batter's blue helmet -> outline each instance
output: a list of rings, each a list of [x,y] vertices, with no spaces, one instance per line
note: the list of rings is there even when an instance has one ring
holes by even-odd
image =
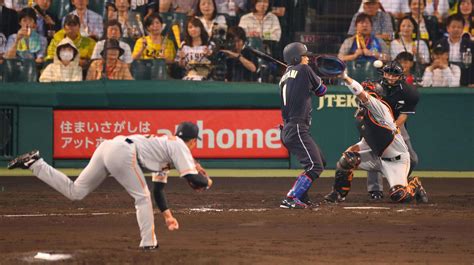
[[[283,55],[285,62],[289,65],[295,65],[300,63],[301,61],[301,57],[304,56],[309,56],[313,55],[312,53],[308,51],[307,46],[299,42],[294,42],[287,45],[286,46],[283,51]]]

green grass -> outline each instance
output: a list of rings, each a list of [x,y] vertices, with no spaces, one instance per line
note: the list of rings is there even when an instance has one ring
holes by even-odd
[[[210,169],[206,171],[212,177],[296,177],[302,170],[279,169]],[[474,171],[415,171],[413,175],[424,177],[443,178],[474,178]],[[13,176],[23,177],[24,176],[33,176],[33,174],[28,170],[15,169],[15,170],[0,169],[0,177]],[[69,176],[78,176],[82,169],[59,169]],[[325,170],[321,177],[334,177],[334,170]],[[355,171],[355,177],[366,177],[367,175],[365,171]],[[178,172],[172,169],[170,176],[178,176]]]

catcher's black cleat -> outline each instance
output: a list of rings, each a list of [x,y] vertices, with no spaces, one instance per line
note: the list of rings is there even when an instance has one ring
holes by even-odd
[[[411,182],[413,181],[415,186],[415,199],[417,203],[428,203],[428,196],[419,179],[419,177],[410,177],[409,176],[408,181]]]
[[[280,208],[289,209],[304,209],[308,208],[308,205],[302,202],[297,198],[292,198],[288,197],[282,201],[280,205]]]
[[[20,168],[25,169],[29,169],[30,166],[39,159],[40,159],[40,155],[38,150],[34,150],[32,151],[24,154],[17,157],[9,162],[7,168],[9,169]]]
[[[341,197],[343,196],[338,192],[333,190],[333,191],[328,194],[325,196],[324,197],[324,201],[327,203],[337,203],[345,201],[345,197]]]
[[[157,244],[158,245],[150,246],[146,246],[140,247],[141,250],[146,251],[155,251],[159,249],[159,245]]]
[[[383,192],[381,191],[369,191],[368,195],[370,200],[373,201],[380,201],[382,200],[384,196],[383,197]]]

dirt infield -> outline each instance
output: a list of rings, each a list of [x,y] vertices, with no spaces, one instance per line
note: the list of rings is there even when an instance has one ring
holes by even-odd
[[[180,230],[173,232],[166,231],[161,215],[156,211],[156,224],[160,250],[152,252],[138,251],[139,233],[132,200],[113,178],[109,178],[94,192],[81,202],[72,202],[34,177],[1,177],[0,182],[0,264],[16,264],[43,263],[32,258],[39,251],[72,254],[72,258],[63,264],[414,264],[474,264],[474,179],[425,179],[423,183],[430,196],[430,203],[423,205],[399,205],[390,203],[387,199],[379,203],[368,202],[365,190],[365,179],[355,179],[354,188],[345,203],[334,206],[325,205],[309,210],[287,210],[278,208],[279,202],[295,179],[291,178],[216,178],[214,187],[205,193],[194,193],[183,180],[171,178],[166,190],[170,204],[181,226]],[[313,200],[318,202],[329,191],[333,179],[325,178],[316,181],[311,193]],[[377,209],[346,209],[343,207],[362,207],[366,206],[381,207]]]

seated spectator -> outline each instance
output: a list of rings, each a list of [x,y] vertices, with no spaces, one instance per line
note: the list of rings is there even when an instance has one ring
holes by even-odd
[[[392,19],[389,14],[380,10],[380,4],[379,0],[363,0],[363,13],[356,13],[353,17],[348,33],[350,35],[354,35],[356,32],[356,19],[360,14],[364,14],[368,15],[371,19],[372,23],[373,32],[377,38],[384,40],[391,40],[393,34],[393,30]]]
[[[458,13],[462,15],[465,21],[464,32],[464,33],[468,33],[471,37],[471,40],[474,40],[474,27],[473,29],[474,22],[474,18],[472,14],[473,12],[473,5],[471,0],[461,0],[458,7]]]
[[[426,3],[425,11],[425,15],[430,16],[435,16],[437,19],[439,24],[442,24],[445,18],[449,15],[449,11],[450,7],[449,4],[449,0],[427,0]]]
[[[54,59],[52,63],[46,66],[41,75],[39,81],[42,82],[66,82],[81,81],[83,80],[81,67],[79,65],[79,59],[80,57],[78,49],[75,46],[72,40],[66,37],[61,40],[55,48]]]
[[[147,17],[145,16],[152,14],[157,7],[157,2],[161,2],[157,0],[131,0],[130,4],[131,6],[131,10],[140,14],[141,14],[142,17]]]
[[[243,14],[248,12],[246,7],[247,5],[247,0],[215,0],[217,12],[219,14],[227,15],[229,20],[228,23],[231,26],[235,26],[238,24],[239,16]]]
[[[449,49],[440,44],[433,49],[433,61],[431,65],[426,68],[423,76],[422,87],[460,87],[460,82],[461,72],[460,67],[454,64],[449,64],[448,60],[449,58]]]
[[[79,65],[84,68],[87,67],[96,43],[93,39],[80,35],[80,20],[78,16],[70,14],[65,17],[64,22],[64,28],[59,31],[55,34],[48,47],[46,60],[52,60],[56,54],[56,49],[58,44],[66,37],[72,40],[79,53],[80,58]]]
[[[0,33],[0,64],[4,63],[3,62],[5,51],[6,49],[7,39],[3,33]]]
[[[32,59],[36,61],[36,63],[42,63],[44,60],[46,49],[47,43],[47,39],[36,32],[36,20],[37,18],[34,9],[30,8],[26,8],[21,10],[19,14],[19,19],[20,29],[17,34],[10,35],[8,39],[5,56],[3,56],[7,59],[21,58],[22,59]]]
[[[411,12],[407,14],[409,16],[413,18],[418,25],[419,29],[420,39],[427,41],[430,46],[438,40],[442,36],[439,29],[437,17],[424,15],[424,12],[426,4],[426,0],[409,0],[410,8]]]
[[[199,0],[176,0],[172,2],[174,2],[175,6],[174,12],[179,13],[185,14],[188,16],[192,16],[195,14],[195,10],[197,6],[197,1]]]
[[[99,40],[99,37],[103,35],[103,20],[102,16],[91,10],[87,8],[89,0],[71,0],[71,4],[75,7],[75,10],[70,13],[79,17],[80,23],[80,33],[82,36],[89,37],[95,40]],[[63,26],[64,24],[64,18],[63,20]]]
[[[469,85],[474,83],[474,67],[472,67],[472,61],[463,63],[463,55],[469,48],[472,54],[474,50],[473,43],[470,38],[467,34],[463,36],[463,32],[465,24],[465,21],[462,15],[456,14],[448,17],[446,24],[447,28],[448,36],[438,41],[434,46],[440,45],[444,47],[449,50],[449,62],[462,66],[461,73],[461,85],[464,86]]]
[[[114,39],[119,41],[119,46],[123,49],[123,53],[119,59],[127,64],[131,64],[133,61],[130,46],[126,42],[120,41],[121,35],[121,27],[120,23],[116,20],[111,20],[106,23],[105,33],[106,35],[104,39],[96,43],[93,53],[91,57],[92,60],[99,59],[101,58],[101,53],[104,48],[104,44],[106,41],[106,39]]]
[[[226,81],[239,82],[245,81],[248,82],[253,81],[257,81],[257,74],[256,74],[258,62],[257,58],[248,49],[244,49],[244,45],[246,41],[246,36],[245,31],[241,28],[236,26],[228,29],[227,38],[232,41],[234,45],[234,49],[230,50],[220,50],[228,56],[226,62],[227,66]]]
[[[414,58],[413,54],[405,51],[402,51],[396,56],[395,61],[399,62],[403,69],[406,80],[405,80],[408,84],[413,85],[415,84],[415,80],[413,75],[412,73],[412,69],[414,65]]]
[[[212,38],[213,29],[215,25],[226,25],[226,21],[224,16],[217,16],[217,11],[216,7],[215,0],[198,0],[197,3],[197,7],[196,14],[197,18],[201,21],[210,39],[211,38]]]
[[[118,20],[122,27],[122,33],[123,37],[128,38],[137,38],[141,37],[145,35],[145,33],[142,21],[142,17],[140,13],[131,11],[130,0],[115,0],[115,5],[118,11]]]
[[[3,0],[0,0],[0,33],[4,33],[2,34],[7,38],[12,34],[18,33],[17,32],[19,28],[18,25],[18,15],[16,11],[5,6]]]
[[[161,35],[163,26],[163,21],[158,13],[154,13],[145,19],[145,28],[149,34],[148,35],[137,40],[133,50],[132,57],[134,60],[141,59],[155,59],[164,58],[167,63],[173,63],[176,55],[176,51],[173,42],[169,39]]]
[[[203,80],[208,78],[211,70],[211,62],[209,58],[212,55],[213,47],[209,40],[208,34],[200,20],[196,18],[192,18],[188,20],[186,27],[185,38],[182,47],[177,54],[176,59],[180,67],[185,68],[186,72],[184,80]]]
[[[391,58],[395,58],[400,53],[404,51],[415,55],[416,61],[422,64],[428,64],[430,61],[430,56],[428,47],[424,40],[416,41],[417,31],[417,24],[412,17],[407,16],[402,19],[399,24],[397,32],[398,34],[398,38],[392,41],[390,47],[391,54]]]
[[[281,37],[281,29],[278,17],[274,15],[271,11],[269,4],[269,0],[251,0],[252,4],[252,11],[249,13],[241,17],[240,21],[239,26],[245,30],[247,37],[258,38],[265,40],[275,41],[278,42]]]
[[[48,10],[51,5],[51,0],[35,0],[35,4],[33,7],[37,14],[37,32],[41,35],[45,37],[50,41],[53,37],[56,32],[61,29],[61,25],[57,17],[52,13]]]
[[[173,5],[173,1],[171,0],[160,0],[159,3],[159,13],[173,12],[175,8]]]
[[[408,4],[408,0],[380,0],[380,9],[382,9],[386,12],[390,14],[392,16],[397,19],[401,19],[405,14],[406,13],[410,12],[409,6]],[[361,3],[360,7],[358,12],[363,12],[363,3]]]
[[[114,39],[108,39],[105,43],[105,48],[101,53],[102,59],[94,60],[91,64],[88,71],[86,80],[100,80],[104,78],[111,80],[134,80],[130,72],[129,67],[126,63],[122,62],[119,58],[123,55],[124,51],[120,46],[118,40]]]
[[[372,29],[372,21],[370,15],[361,12],[355,19],[355,35],[346,39],[345,40],[340,48],[338,55],[339,58],[344,61],[353,61],[355,60],[363,62],[368,61],[374,61],[379,59],[387,62],[390,58],[388,54],[389,50],[387,46],[383,40],[375,36],[374,35]]]

